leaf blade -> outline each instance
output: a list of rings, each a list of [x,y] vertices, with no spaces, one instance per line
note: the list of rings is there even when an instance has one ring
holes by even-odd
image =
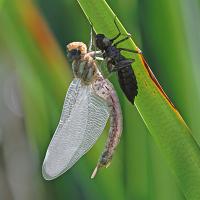
[[[200,151],[199,147],[186,124],[177,110],[172,105],[158,86],[153,79],[148,70],[141,55],[135,55],[136,62],[132,65],[137,78],[139,88],[139,92],[135,102],[138,110],[145,123],[154,139],[157,143],[176,176],[177,176],[179,184],[183,192],[188,199],[196,199],[200,198],[200,193],[199,189],[200,185]],[[104,33],[106,36],[111,37],[117,34],[116,28],[113,22],[115,15],[104,0],[95,1],[95,5],[91,0],[79,0],[79,4],[88,18],[92,23],[97,33]],[[128,40],[122,45],[127,48],[136,49],[138,48],[132,40]],[[118,23],[122,33],[127,33],[121,23]]]

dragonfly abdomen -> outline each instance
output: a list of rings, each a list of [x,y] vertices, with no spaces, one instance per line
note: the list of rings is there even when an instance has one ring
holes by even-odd
[[[110,125],[109,136],[106,143],[104,151],[101,156],[100,161],[99,160],[100,165],[107,166],[109,165],[111,161],[116,148],[120,140],[121,135],[122,131],[122,116],[121,109],[118,98],[115,92],[116,91],[112,91],[110,96],[111,106],[110,121]]]
[[[103,83],[100,87],[98,87],[98,83],[93,85],[96,89],[96,93],[101,97],[105,99],[110,109],[110,125],[109,136],[107,140],[105,145],[104,150],[93,173],[91,177],[92,178],[94,178],[99,168],[104,167],[108,167],[111,161],[114,154],[116,148],[120,140],[121,135],[122,131],[122,115],[119,100],[115,91],[111,83],[107,80],[104,80],[100,82]],[[103,93],[102,93],[101,89],[104,89],[102,90],[107,92]]]

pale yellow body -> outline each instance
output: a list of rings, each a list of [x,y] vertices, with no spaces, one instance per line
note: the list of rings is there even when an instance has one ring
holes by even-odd
[[[90,84],[97,78],[98,70],[94,58],[93,60],[94,53],[92,52],[87,53],[87,47],[84,43],[80,42],[73,42],[67,45],[67,50],[70,51],[74,49],[76,49],[80,50],[81,54],[81,59],[74,60],[72,64],[72,67],[73,73],[76,78],[80,78],[85,84]]]
[[[94,59],[96,52],[87,52],[87,47],[84,43],[80,42],[73,42],[67,45],[67,51],[79,50],[81,54],[80,56],[73,60],[72,67],[73,73],[75,77],[81,79],[82,83],[87,85],[91,85],[95,94],[103,99],[107,102],[108,107],[110,111],[110,125],[109,136],[106,143],[105,148],[93,173],[91,177],[94,178],[99,168],[104,166],[108,166],[110,163],[115,150],[119,142],[122,131],[122,120],[121,109],[118,98],[112,85],[109,81],[102,76],[97,67],[96,63]]]

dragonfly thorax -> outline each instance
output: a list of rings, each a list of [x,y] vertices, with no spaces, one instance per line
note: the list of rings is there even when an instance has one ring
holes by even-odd
[[[91,84],[95,79],[96,81],[97,76],[99,72],[95,62],[89,55],[88,57],[86,53],[81,60],[74,60],[72,64],[72,67],[73,73],[76,78],[80,78],[84,84]]]
[[[80,42],[73,42],[67,45],[68,57],[73,61],[72,63],[72,67],[73,73],[76,78],[80,78],[84,84],[89,84],[93,82],[96,78],[98,73],[98,69],[94,60],[91,54],[87,53],[87,47],[84,43]]]

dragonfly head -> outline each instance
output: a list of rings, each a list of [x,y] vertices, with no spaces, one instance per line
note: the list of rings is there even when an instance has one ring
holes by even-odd
[[[87,48],[85,44],[81,42],[73,42],[67,45],[67,50],[68,54],[67,57],[71,60],[77,60],[81,58],[81,55],[83,55],[87,53]]]
[[[67,58],[68,56],[69,60],[73,60],[71,61],[75,60],[79,60],[81,57],[81,51],[78,49],[73,49],[70,51],[68,51]]]
[[[108,47],[112,45],[112,42],[103,34],[97,34],[95,39],[96,45],[99,49],[103,51],[104,50]]]

